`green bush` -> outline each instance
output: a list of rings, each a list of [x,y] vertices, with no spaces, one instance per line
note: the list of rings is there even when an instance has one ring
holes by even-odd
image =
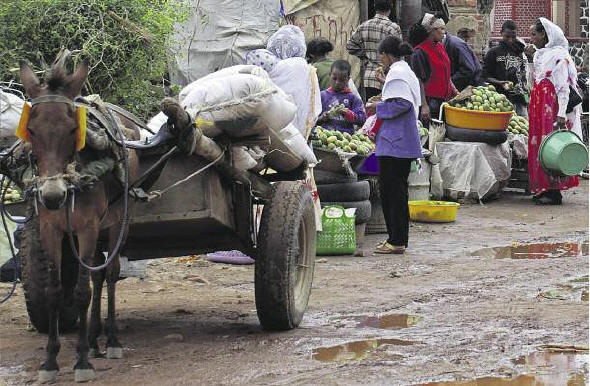
[[[143,118],[147,118],[157,110],[160,99],[164,96],[163,77],[166,73],[168,61],[173,55],[168,48],[175,23],[183,21],[187,16],[188,7],[180,0],[1,0],[0,8],[0,81],[18,80],[18,60],[25,60],[38,70],[43,69],[43,61],[51,63],[62,47],[73,52],[74,62],[79,62],[83,56],[90,60],[91,70],[86,87],[86,92],[100,94],[103,99],[126,108]]]

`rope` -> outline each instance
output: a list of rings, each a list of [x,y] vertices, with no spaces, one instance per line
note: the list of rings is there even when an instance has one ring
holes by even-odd
[[[66,229],[71,249],[73,254],[80,264],[82,266],[91,271],[99,271],[107,267],[116,256],[118,256],[129,220],[128,204],[129,188],[129,155],[126,147],[122,145],[121,149],[124,166],[124,172],[125,176],[124,181],[123,203],[124,211],[119,234],[115,247],[107,258],[104,264],[94,267],[90,266],[83,262],[79,255],[74,239],[71,227],[68,204],[65,208],[66,216]],[[118,121],[114,117],[111,110],[107,109],[109,115],[113,122],[120,141],[124,141],[124,136]],[[73,211],[73,204],[72,195],[68,194],[68,201],[69,199]]]
[[[82,182],[89,185],[99,180],[97,176],[90,174],[83,174],[76,171],[76,162],[74,161],[66,166],[66,173],[61,173],[50,176],[44,177],[35,176],[32,178],[23,180],[23,183],[28,186],[41,184],[45,182],[54,180],[63,179],[74,185],[79,188]]]
[[[13,259],[15,267],[14,274],[14,278],[12,287],[8,294],[4,296],[0,301],[0,305],[5,302],[12,297],[15,292],[18,280],[17,271],[18,273],[16,255],[8,227],[6,222],[6,218],[4,208],[3,208],[0,214],[5,234],[6,234]],[[4,202],[4,200],[7,188],[3,188],[1,196],[1,201]],[[0,182],[0,186],[4,186],[5,177],[3,174]]]
[[[174,183],[174,184],[170,185],[162,190],[157,190],[151,191],[148,195],[148,202],[154,199],[160,198],[162,195],[171,189],[182,184],[186,182],[197,175],[203,172],[221,160],[224,155],[223,151],[216,159],[195,172],[191,174],[185,178]]]

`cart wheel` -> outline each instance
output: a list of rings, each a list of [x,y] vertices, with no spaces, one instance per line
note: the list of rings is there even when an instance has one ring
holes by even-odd
[[[272,198],[264,207],[261,219],[258,250],[255,267],[255,296],[258,317],[263,328],[270,330],[286,330],[296,328],[301,321],[309,300],[313,278],[316,244],[316,226],[312,193],[302,182],[277,182],[273,187]]]
[[[48,272],[48,258],[40,244],[39,217],[33,216],[24,226],[22,234],[21,245],[18,254],[21,265],[23,288],[27,310],[31,324],[41,333],[47,333],[49,329],[49,315],[46,302],[45,287],[49,279]],[[61,275],[63,299],[60,305],[58,326],[61,332],[66,332],[75,329],[78,319],[78,311],[75,305],[74,290],[77,280],[79,267],[71,252],[69,244],[63,243]],[[32,204],[28,204],[27,217],[33,213]]]

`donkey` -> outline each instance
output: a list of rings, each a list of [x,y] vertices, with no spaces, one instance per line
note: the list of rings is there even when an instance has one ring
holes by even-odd
[[[55,380],[58,370],[57,355],[60,349],[58,330],[59,304],[63,301],[60,272],[62,253],[62,242],[67,232],[66,211],[70,211],[69,220],[71,230],[77,237],[80,258],[86,264],[95,266],[105,262],[101,253],[96,253],[99,232],[105,228],[109,237],[109,251],[113,251],[119,234],[123,213],[123,205],[120,199],[110,205],[108,200],[121,196],[122,188],[112,175],[102,179],[91,190],[75,193],[75,200],[71,199],[65,177],[67,166],[74,162],[83,164],[87,150],[79,151],[81,125],[73,99],[80,94],[89,72],[89,64],[85,61],[71,74],[66,70],[63,58],[55,61],[45,84],[41,84],[26,62],[20,62],[20,77],[23,85],[32,102],[27,121],[22,128],[26,128],[25,138],[30,142],[31,156],[37,171],[37,191],[39,226],[41,245],[48,262],[49,281],[45,284],[44,292],[48,306],[49,334],[45,360],[39,371],[39,381],[46,382]],[[105,270],[92,272],[93,291],[90,330],[87,321],[87,313],[91,298],[89,283],[89,270],[80,265],[74,291],[79,319],[79,329],[77,349],[77,361],[74,367],[75,381],[88,381],[94,377],[94,370],[88,358],[90,350],[96,356],[102,356],[96,341],[102,330],[100,314],[101,296],[103,283],[106,278],[108,295],[108,306],[106,354],[108,358],[122,358],[122,347],[116,336],[117,330],[115,319],[115,284],[119,277],[120,265],[117,255]],[[128,176],[132,180],[138,175],[138,156],[133,150],[128,151]],[[136,127],[122,118],[127,128]]]

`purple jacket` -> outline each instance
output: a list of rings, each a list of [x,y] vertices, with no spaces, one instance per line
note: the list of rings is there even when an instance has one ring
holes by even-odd
[[[329,120],[328,122],[322,122],[321,125],[326,128],[332,130],[338,130],[342,132],[354,133],[354,124],[362,125],[366,119],[366,113],[362,100],[349,90],[345,90],[344,92],[336,93],[330,88],[329,88],[321,92],[322,109],[322,113],[329,111],[334,105],[342,104],[353,113],[347,116]]]
[[[421,142],[419,138],[416,117],[412,103],[402,98],[393,98],[377,104],[376,111],[377,117],[383,121],[376,138],[376,156],[389,156],[399,158],[407,158],[411,159],[422,158]]]

